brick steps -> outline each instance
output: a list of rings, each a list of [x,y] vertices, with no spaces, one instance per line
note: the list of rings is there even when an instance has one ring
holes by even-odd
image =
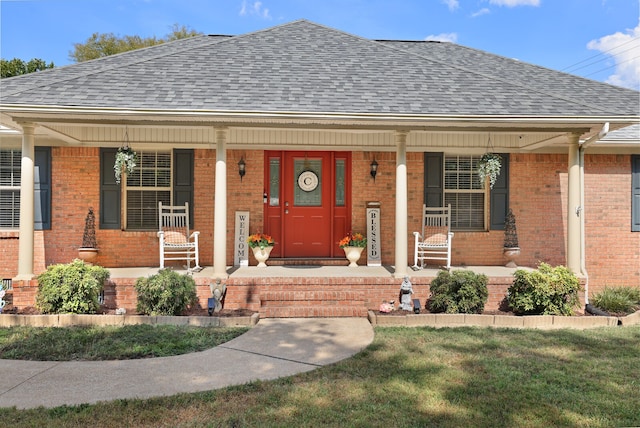
[[[324,291],[315,289],[297,289],[293,291],[269,291],[261,294],[259,312],[261,317],[266,318],[309,317],[367,317],[367,311],[364,298],[361,292],[351,291]]]

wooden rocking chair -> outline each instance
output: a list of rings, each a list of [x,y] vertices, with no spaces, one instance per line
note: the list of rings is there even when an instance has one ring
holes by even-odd
[[[446,262],[445,267],[449,270],[451,262],[451,244],[454,233],[450,232],[451,218],[451,205],[444,207],[428,207],[423,204],[423,210],[422,233],[414,232],[415,242],[415,249],[414,264],[413,268],[421,270],[424,266],[424,261],[428,259],[433,260],[441,260]]]
[[[157,234],[159,239],[160,268],[163,269],[167,260],[185,260],[187,263],[187,269],[190,273],[193,270],[200,270],[199,261],[199,253],[198,242],[199,232],[197,231],[190,233],[189,224],[189,206],[186,202],[184,206],[166,206],[159,202],[159,230]],[[191,266],[192,261],[196,264],[192,270]]]

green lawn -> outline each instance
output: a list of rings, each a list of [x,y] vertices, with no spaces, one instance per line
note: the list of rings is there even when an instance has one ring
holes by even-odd
[[[244,333],[248,328],[197,327],[162,325],[158,326],[144,325],[133,325],[121,327],[81,327],[59,328],[15,327],[0,329],[0,358],[29,360],[52,361],[133,359],[176,355],[204,350],[216,346]]]
[[[182,426],[261,427],[265,426],[348,427],[421,427],[425,426],[460,427],[534,427],[567,426],[599,427],[640,426],[640,326],[577,331],[503,330],[478,328],[435,329],[427,328],[377,328],[374,343],[364,351],[350,359],[306,373],[270,382],[259,382],[215,391],[147,400],[123,400],[104,404],[21,411],[13,409],[1,409],[2,424],[8,426],[103,426],[107,427],[142,426],[157,427]]]

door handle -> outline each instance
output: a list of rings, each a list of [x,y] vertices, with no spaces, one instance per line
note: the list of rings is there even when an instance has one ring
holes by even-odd
[[[285,214],[288,214],[289,213],[288,209],[285,209]]]

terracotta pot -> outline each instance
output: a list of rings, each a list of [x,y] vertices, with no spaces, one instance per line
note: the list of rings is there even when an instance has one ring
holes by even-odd
[[[86,263],[91,264],[93,264],[97,258],[98,252],[99,250],[96,248],[79,248],[78,251],[78,257]]]
[[[518,266],[515,262],[515,260],[519,257],[520,253],[520,248],[518,247],[514,247],[512,248],[504,248],[503,253],[507,261],[506,265],[504,266],[514,268]]]
[[[266,263],[264,263],[268,260],[271,250],[272,252],[273,246],[267,246],[263,248],[257,247],[252,247],[253,252],[254,256],[258,262],[257,268],[258,267],[267,267]]]
[[[357,261],[360,259],[362,251],[364,250],[364,247],[347,246],[343,248],[343,249],[345,253],[346,257],[350,262],[349,267],[358,267]]]

